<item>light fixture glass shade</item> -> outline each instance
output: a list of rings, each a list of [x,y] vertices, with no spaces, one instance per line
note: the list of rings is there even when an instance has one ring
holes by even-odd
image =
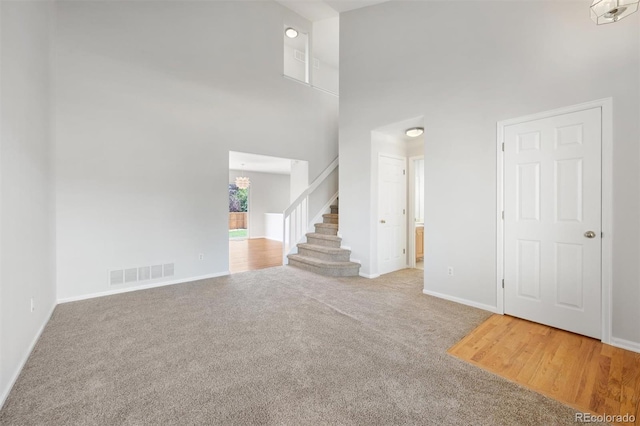
[[[594,0],[591,6],[591,19],[599,25],[616,22],[632,14],[638,10],[640,0]]]
[[[405,133],[407,136],[412,137],[417,137],[423,134],[424,133],[424,129],[421,127],[414,127],[416,128],[411,128],[406,130]]]
[[[250,179],[247,177],[236,177],[235,182],[236,186],[241,189],[247,189],[250,185]]]
[[[285,29],[285,35],[290,38],[296,38],[298,35],[298,31],[295,29],[291,27],[289,27]]]

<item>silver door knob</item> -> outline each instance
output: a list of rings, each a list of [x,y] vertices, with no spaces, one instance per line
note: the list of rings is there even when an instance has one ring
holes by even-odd
[[[383,224],[387,222],[383,219],[384,220],[380,220],[380,224],[381,223]]]
[[[596,237],[596,233],[592,231],[588,231],[584,233],[584,236],[587,238],[594,238]]]

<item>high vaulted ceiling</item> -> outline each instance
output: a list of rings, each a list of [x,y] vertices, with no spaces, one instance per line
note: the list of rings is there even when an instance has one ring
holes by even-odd
[[[385,2],[390,0],[300,0],[276,0],[277,2],[290,9],[307,19],[313,22],[337,16],[341,13]]]

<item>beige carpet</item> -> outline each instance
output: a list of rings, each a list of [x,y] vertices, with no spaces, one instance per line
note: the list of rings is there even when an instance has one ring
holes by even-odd
[[[422,295],[422,271],[405,270],[373,280],[358,278],[327,278],[290,267],[277,267],[215,279],[59,305],[0,414],[0,424],[18,425],[221,424],[310,424],[535,425],[574,424],[574,410],[449,356],[445,351],[490,315],[486,312]]]

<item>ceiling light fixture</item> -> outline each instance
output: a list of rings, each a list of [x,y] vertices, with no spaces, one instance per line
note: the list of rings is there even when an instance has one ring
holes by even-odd
[[[247,189],[250,185],[250,181],[249,177],[243,176],[238,176],[240,177],[236,177],[235,182],[236,186],[241,189]],[[244,168],[244,163],[241,164],[242,168],[243,170]]]
[[[291,27],[289,27],[285,29],[285,35],[290,38],[296,38],[298,35],[298,31],[295,29]]]
[[[594,0],[591,6],[591,19],[598,25],[616,22],[638,11],[640,0]]]
[[[415,128],[410,128],[405,131],[405,134],[410,137],[417,137],[423,134],[424,132],[424,128],[420,127],[413,127]]]

